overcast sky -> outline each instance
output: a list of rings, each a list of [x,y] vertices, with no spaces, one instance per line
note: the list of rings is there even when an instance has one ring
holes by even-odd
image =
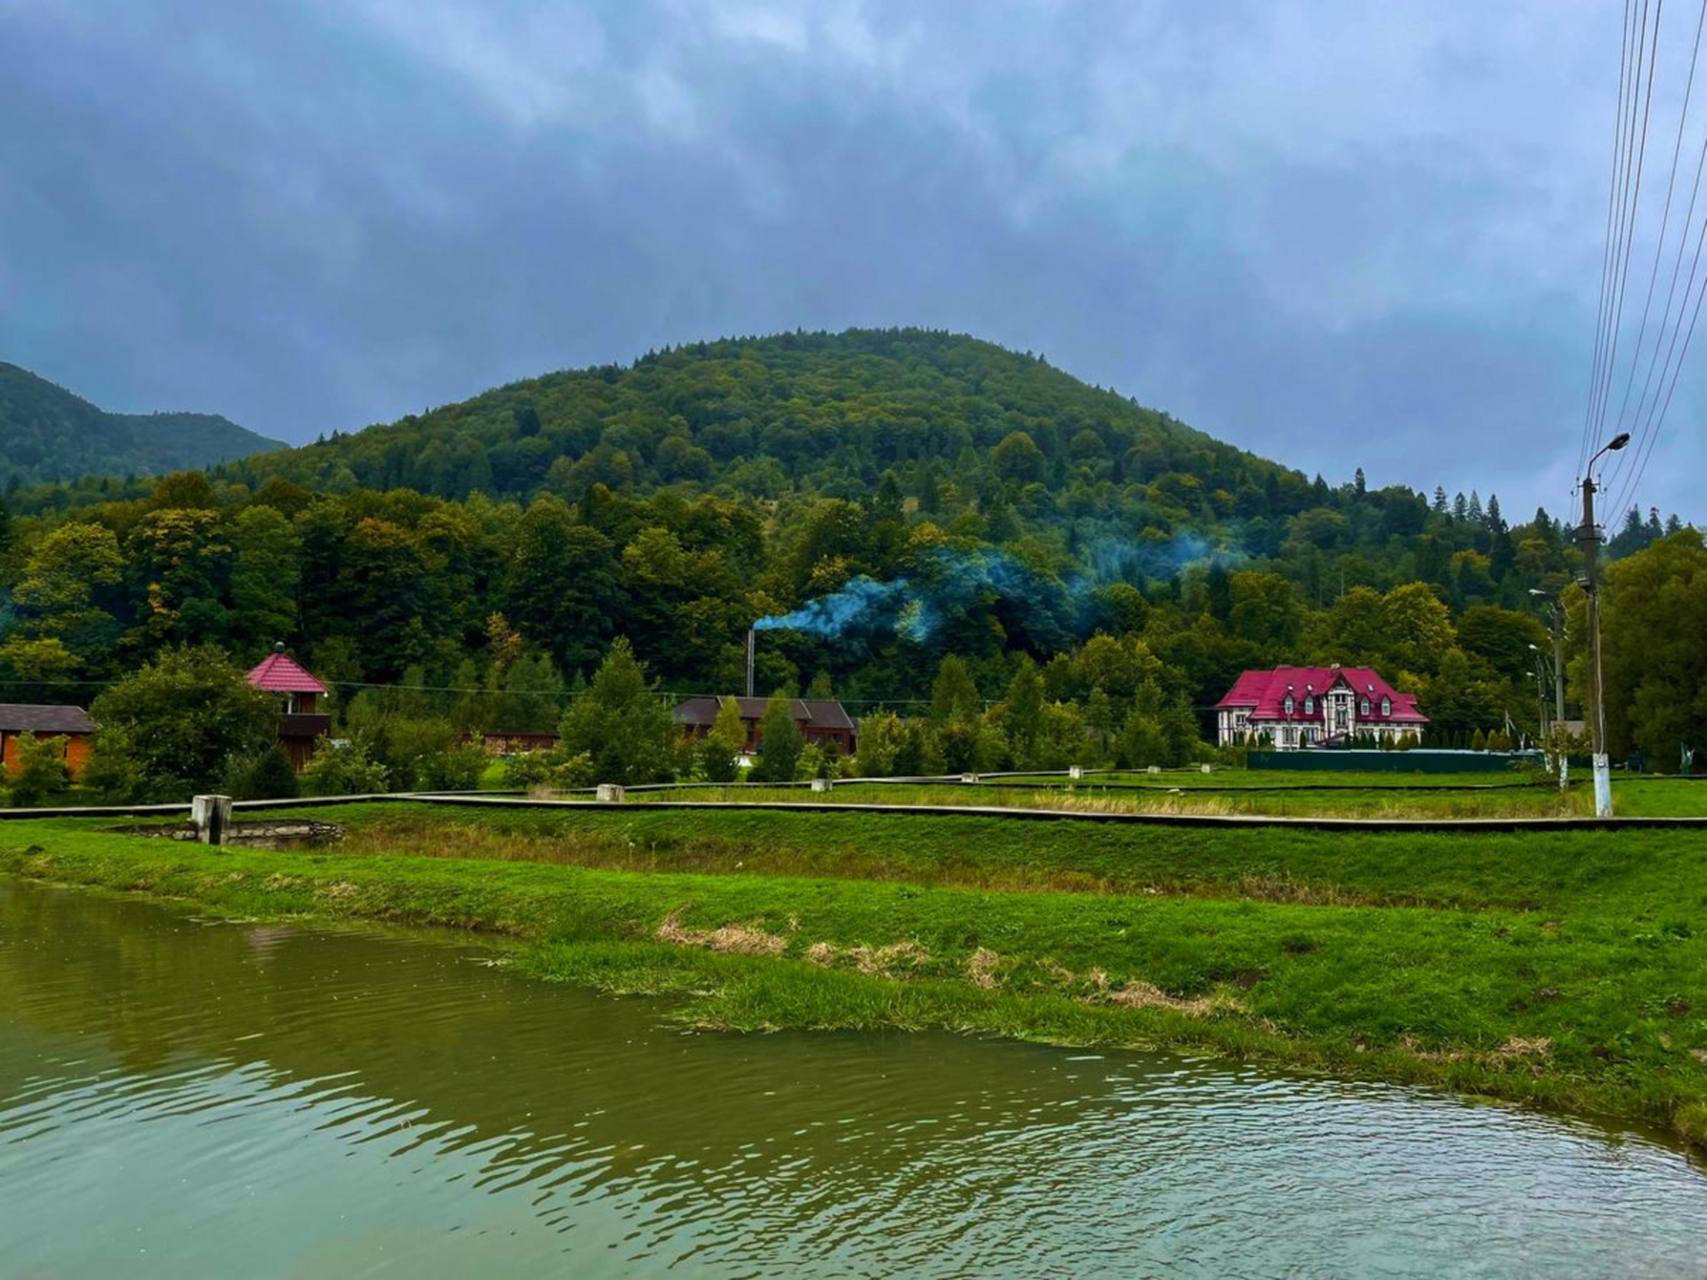
[[[1200,0],[1061,3],[741,0],[277,3],[188,0],[0,0],[0,354],[113,409],[204,408],[292,442],[385,420],[548,370],[619,359],[683,340],[790,329],[912,324],[961,330],[1024,350],[1252,450],[1340,482],[1361,464],[1371,482],[1498,492],[1508,518],[1567,507],[1583,426],[1603,253],[1622,12],[1615,0]],[[1638,496],[1705,522],[1702,361],[1694,352]],[[1695,16],[1665,32],[1646,205],[1657,214]],[[1632,263],[1631,330],[1648,276],[1651,242]]]

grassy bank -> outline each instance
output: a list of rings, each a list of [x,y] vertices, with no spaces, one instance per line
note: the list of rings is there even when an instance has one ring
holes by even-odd
[[[1692,833],[1651,832],[1467,835],[1133,829],[978,818],[752,812],[454,811],[376,805],[325,811],[349,830],[341,844],[314,853],[224,852],[106,832],[85,821],[12,822],[0,828],[0,869],[51,879],[176,895],[215,911],[253,916],[349,916],[492,930],[526,940],[523,963],[538,973],[613,989],[684,993],[686,1015],[705,1025],[736,1028],[946,1027],[1062,1041],[1209,1050],[1298,1068],[1441,1085],[1570,1110],[1608,1112],[1707,1143],[1707,840]]]

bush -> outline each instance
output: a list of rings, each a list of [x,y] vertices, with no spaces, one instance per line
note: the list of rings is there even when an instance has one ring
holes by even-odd
[[[441,750],[421,757],[417,760],[413,782],[415,789],[430,791],[476,791],[489,759],[482,747],[472,744],[452,744]]]
[[[233,756],[229,762],[222,787],[223,793],[239,800],[294,798],[300,793],[300,782],[283,747],[275,743],[267,749],[251,756]]]
[[[595,770],[591,756],[585,752],[571,753],[560,747],[548,751],[532,752],[513,757],[506,763],[505,781],[508,788],[529,792],[563,792],[586,788],[595,785]]]
[[[67,740],[64,736],[40,740],[32,734],[24,734],[16,740],[18,768],[11,778],[10,804],[17,807],[36,807],[62,796],[70,788],[70,776],[65,760]]]
[[[357,740],[340,746],[323,737],[317,744],[313,755],[300,777],[301,788],[306,794],[321,796],[373,794],[387,791],[387,771],[383,765],[369,760],[365,746]]]

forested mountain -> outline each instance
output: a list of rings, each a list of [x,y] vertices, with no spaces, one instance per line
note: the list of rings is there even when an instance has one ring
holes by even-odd
[[[10,488],[89,476],[105,477],[165,474],[175,470],[207,466],[282,446],[217,415],[179,412],[140,415],[107,413],[68,391],[17,366],[0,361],[0,484]]]
[[[370,685],[408,684],[413,705],[446,711],[484,689],[493,697],[460,715],[501,719],[506,681],[572,688],[620,635],[672,692],[731,692],[742,682],[744,632],[758,622],[762,689],[830,691],[862,709],[927,700],[944,655],[958,655],[982,699],[998,699],[1028,668],[1106,758],[1129,724],[1202,713],[1245,667],[1299,662],[1371,665],[1420,699],[1443,735],[1534,724],[1537,650],[1551,650],[1532,592],[1565,593],[1581,561],[1568,529],[1544,512],[1513,526],[1492,497],[1367,488],[1361,473],[1333,485],[1231,447],[1119,395],[1086,386],[1036,358],[946,333],[896,329],[719,341],[648,355],[633,364],[547,375],[385,426],[153,482],[83,481],[13,494],[0,518],[0,681],[38,693],[87,689],[176,644],[214,643],[251,662],[282,639],[348,699],[373,700]],[[1616,551],[1634,553],[1669,532],[1656,515],[1625,522]]]

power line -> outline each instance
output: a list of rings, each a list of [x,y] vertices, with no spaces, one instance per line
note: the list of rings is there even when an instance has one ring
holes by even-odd
[[[1640,138],[1635,155],[1628,216],[1623,219],[1623,242],[1620,253],[1610,318],[1608,355],[1602,369],[1602,383],[1597,399],[1594,436],[1604,434],[1607,404],[1616,367],[1629,265],[1639,207],[1641,186],[1645,168],[1645,151],[1651,107],[1654,63],[1656,59],[1663,0],[1656,0],[1653,39],[1649,41],[1647,26],[1647,4],[1644,0],[1641,27],[1637,46],[1635,95],[1643,99]],[[1644,46],[1649,57],[1644,90],[1641,58]],[[1631,140],[1636,141],[1635,112],[1632,107],[1630,122]],[[1627,167],[1631,150],[1626,147]]]
[[[1668,229],[1682,142],[1688,117],[1701,42],[1703,24],[1707,22],[1707,0],[1704,0],[1695,36],[1671,162],[1665,201],[1641,320],[1622,399],[1614,427],[1622,427],[1627,412],[1637,366],[1644,341]],[[1680,258],[1682,243],[1686,242],[1688,222],[1686,217],[1684,234],[1680,241]],[[1698,165],[1697,188],[1701,171]],[[1656,336],[1656,354],[1660,340]],[[1690,208],[1693,212],[1694,202],[1693,197]]]
[[[1652,416],[1654,405],[1649,403],[1649,392],[1653,391],[1657,403],[1659,392],[1654,383],[1654,374],[1659,370],[1659,388],[1666,385],[1666,372],[1676,351],[1683,315],[1702,255],[1703,239],[1707,237],[1707,221],[1703,222],[1692,260],[1676,322],[1671,319],[1672,302],[1676,299],[1683,257],[1688,244],[1688,230],[1693,223],[1703,176],[1707,169],[1707,136],[1704,136],[1689,204],[1683,223],[1665,303],[1662,309],[1662,319],[1632,422],[1638,432],[1642,432],[1644,422]],[[1672,334],[1664,365],[1659,363],[1659,353],[1668,328]],[[1627,460],[1622,452],[1612,474],[1613,483],[1623,471]],[[1695,47],[1698,53],[1703,26],[1698,22]],[[1702,18],[1707,20],[1707,0],[1703,0]],[[1686,96],[1684,111],[1686,117],[1689,104]],[[1628,451],[1633,454],[1639,451],[1641,440],[1639,435],[1638,450]],[[1692,55],[1692,79],[1694,68],[1694,55]],[[1663,248],[1663,238],[1657,253]],[[1619,497],[1620,502],[1624,495],[1621,490]]]
[[[1620,194],[1620,167],[1624,154],[1625,114],[1632,30],[1633,0],[1625,0],[1625,12],[1621,30],[1621,44],[1613,154],[1609,186],[1602,272],[1595,329],[1589,392],[1586,403],[1576,472],[1580,474],[1587,455],[1591,436],[1595,390],[1598,385],[1605,351],[1605,335],[1610,281],[1612,277],[1613,247],[1621,233],[1622,201]]]

